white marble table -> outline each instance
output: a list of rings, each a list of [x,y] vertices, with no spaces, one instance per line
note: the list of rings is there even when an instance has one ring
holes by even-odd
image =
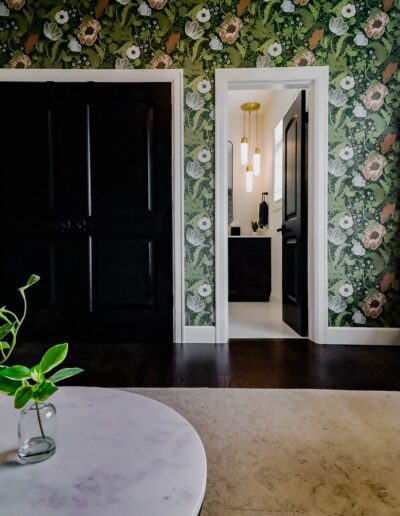
[[[185,419],[167,406],[148,398],[131,393],[110,389],[71,387],[63,387],[52,398],[57,409],[58,429],[57,450],[55,455],[47,461],[34,465],[0,465],[0,515],[5,516],[121,516],[198,516],[205,493],[207,469],[204,447],[197,433]],[[17,412],[12,407],[12,399],[1,396],[0,401],[0,452],[17,447]]]

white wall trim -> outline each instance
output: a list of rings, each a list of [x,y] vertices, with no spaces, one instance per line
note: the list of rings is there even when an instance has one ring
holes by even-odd
[[[216,340],[216,331],[215,327],[211,326],[185,326],[184,331],[184,343],[210,343],[215,344]]]
[[[343,328],[329,327],[327,331],[327,340],[329,344],[361,345],[400,345],[400,328],[355,328],[351,327],[347,328]]]
[[[309,338],[316,343],[327,343],[328,315],[327,300],[328,294],[327,265],[327,213],[328,207],[327,198],[328,190],[327,186],[328,140],[328,101],[329,67],[297,67],[288,68],[279,68],[217,69],[215,73],[216,77],[215,119],[216,125],[215,180],[215,246],[216,342],[221,343],[227,342],[229,338],[228,299],[228,232],[227,209],[227,161],[225,152],[228,130],[228,89],[308,89],[310,93],[309,100],[309,158],[308,197],[309,221],[308,225],[309,243],[308,260]]]
[[[172,164],[173,245],[173,340],[178,343],[183,342],[183,328],[185,319],[184,290],[184,200],[183,145],[184,132],[183,123],[183,109],[184,105],[183,98],[183,70],[179,69],[157,70],[67,70],[58,69],[0,69],[0,81],[41,82],[53,81],[58,82],[85,82],[89,81],[108,82],[171,82],[172,96]]]

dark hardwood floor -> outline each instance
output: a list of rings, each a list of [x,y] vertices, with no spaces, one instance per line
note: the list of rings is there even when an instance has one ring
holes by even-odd
[[[109,387],[230,387],[253,388],[312,388],[335,389],[400,390],[400,347],[372,346],[318,345],[306,340],[232,340],[227,344],[107,344],[70,344],[70,351],[65,366],[79,366],[85,369],[84,373],[72,379],[64,384]],[[43,344],[19,344],[14,353],[12,363],[35,364],[48,346]]]

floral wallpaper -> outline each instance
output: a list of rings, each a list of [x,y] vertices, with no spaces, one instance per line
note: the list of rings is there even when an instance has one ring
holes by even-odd
[[[183,68],[185,76],[185,177],[186,323],[190,325],[214,325],[214,69],[222,67],[252,67],[328,65],[330,69],[329,172],[329,322],[331,326],[400,326],[400,302],[399,160],[400,74],[398,69],[400,32],[399,0],[349,0],[335,1],[313,0],[212,0],[201,2],[194,0],[99,0],[95,1],[17,0],[0,0],[0,66],[15,68]]]

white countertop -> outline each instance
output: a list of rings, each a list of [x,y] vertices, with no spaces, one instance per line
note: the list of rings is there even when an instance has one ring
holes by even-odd
[[[131,393],[110,389],[71,387],[63,387],[53,396],[52,401],[57,410],[58,429],[57,450],[53,457],[37,465],[23,465],[9,464],[0,466],[0,515],[5,516],[111,516],[198,516],[205,493],[207,470],[205,451],[199,436],[193,428],[181,415],[157,401]],[[16,447],[18,413],[12,406],[13,399],[2,396],[0,400],[0,453]]]

